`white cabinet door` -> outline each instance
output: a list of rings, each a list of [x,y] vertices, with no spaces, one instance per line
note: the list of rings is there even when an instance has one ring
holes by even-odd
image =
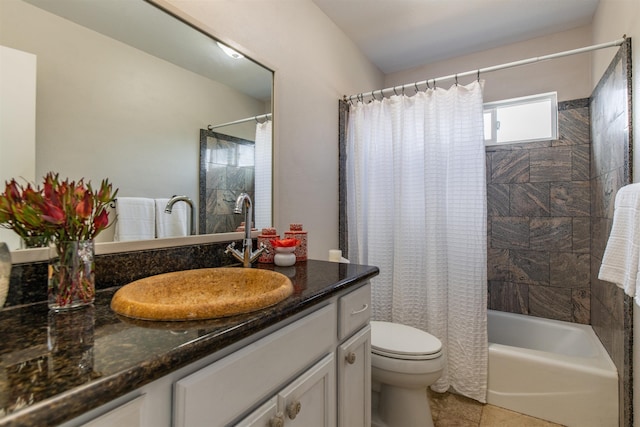
[[[371,427],[371,351],[370,341],[371,327],[367,325],[338,348],[338,426],[343,427]]]
[[[314,312],[295,322],[176,382],[174,388],[174,427],[226,426],[270,396],[284,384],[302,372],[321,356],[335,349],[335,338],[337,326],[336,304],[331,304]],[[335,378],[333,389],[335,395]]]
[[[235,427],[283,427],[284,423],[284,416],[282,412],[278,412],[278,408],[277,406],[278,400],[277,396],[274,396],[253,412],[236,424]]]
[[[278,394],[278,405],[280,410],[284,412],[285,426],[316,427],[334,427],[336,422],[335,401],[336,397],[335,376],[335,363],[333,354],[329,354],[295,380]]]

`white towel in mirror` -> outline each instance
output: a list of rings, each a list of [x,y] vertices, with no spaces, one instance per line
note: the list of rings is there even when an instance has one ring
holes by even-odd
[[[131,197],[118,197],[116,201],[116,219],[114,241],[146,240],[155,238],[155,207],[154,200],[149,198]]]
[[[156,231],[157,238],[176,237],[186,236],[189,234],[188,221],[188,208],[187,203],[181,201],[176,203],[173,205],[171,214],[164,212],[169,199],[155,199]]]

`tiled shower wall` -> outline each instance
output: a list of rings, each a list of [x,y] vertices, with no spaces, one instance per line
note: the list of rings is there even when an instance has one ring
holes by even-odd
[[[243,215],[234,214],[235,203],[238,196],[243,192],[248,194],[254,200],[255,192],[254,175],[255,177],[254,142],[243,139],[203,129],[200,136],[200,167],[199,190],[200,195],[199,206],[199,234],[205,234],[230,232],[235,231],[244,219]]]
[[[590,241],[589,116],[588,99],[559,103],[559,134],[557,140],[487,147],[488,265],[489,295],[488,307],[492,309],[589,324],[590,320]]]
[[[614,197],[619,188],[631,182],[631,154],[630,150],[632,134],[631,121],[631,98],[630,39],[619,49],[619,51],[592,94],[590,111],[591,121],[592,158],[591,165],[591,208],[592,214],[591,263],[591,324],[617,367],[619,375],[620,417],[619,426],[632,426],[631,391],[632,299],[624,295],[621,289],[613,284],[599,280],[597,276],[613,221]]]
[[[559,103],[559,140],[498,147],[487,147],[489,308],[555,319],[591,324],[619,371],[619,426],[632,426],[631,358],[633,301],[615,285],[601,281],[597,277],[612,224],[615,193],[623,186],[631,182],[631,98],[630,39],[621,48],[589,99]]]

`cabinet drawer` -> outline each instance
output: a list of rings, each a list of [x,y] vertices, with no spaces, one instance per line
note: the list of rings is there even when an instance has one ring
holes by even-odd
[[[120,406],[93,420],[82,425],[85,427],[108,427],[120,425],[120,426],[135,427],[144,425],[143,420],[144,415],[143,415],[145,400],[145,395],[142,395]]]
[[[367,284],[352,292],[344,296],[339,299],[339,339],[343,340],[369,322],[371,315],[371,286],[368,282]]]
[[[336,317],[335,304],[331,304],[303,318],[176,382],[174,388],[174,423],[175,427],[208,426],[223,426],[240,416],[249,408],[254,406],[289,379],[313,363],[318,357],[331,351],[335,341]]]

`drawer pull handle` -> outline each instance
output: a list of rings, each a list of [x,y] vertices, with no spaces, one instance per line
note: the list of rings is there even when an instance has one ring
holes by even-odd
[[[301,403],[298,401],[294,401],[289,404],[287,408],[287,413],[288,417],[292,420],[295,419],[300,412],[301,408]]]
[[[348,364],[354,364],[356,361],[356,353],[352,352],[349,352],[346,356],[345,358]]]
[[[364,304],[362,308],[360,310],[354,311],[350,314],[352,315],[356,315],[366,311],[369,307],[369,305],[368,304]]]
[[[277,413],[275,416],[270,419],[269,423],[269,427],[283,427],[284,425],[284,415],[281,413]]]

